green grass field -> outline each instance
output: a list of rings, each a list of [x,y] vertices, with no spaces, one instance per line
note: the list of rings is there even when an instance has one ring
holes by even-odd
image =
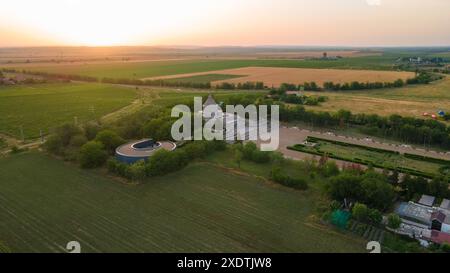
[[[6,133],[20,138],[20,126],[23,126],[24,134],[26,138],[31,138],[38,137],[41,129],[46,133],[51,129],[65,122],[74,122],[75,115],[80,123],[88,120],[95,119],[130,104],[136,96],[135,90],[129,88],[100,84],[75,83],[71,84],[52,84],[40,85],[6,86],[0,87],[0,133]]]
[[[0,192],[0,241],[13,252],[64,252],[66,243],[75,240],[80,242],[84,252],[365,252],[364,243],[355,237],[341,234],[307,220],[313,210],[314,200],[309,192],[300,192],[274,186],[254,177],[235,174],[204,163],[194,163],[182,171],[150,180],[139,186],[123,185],[95,172],[86,171],[38,153],[25,153],[1,159]]]
[[[209,74],[205,75],[200,75],[188,77],[184,77],[168,79],[164,80],[167,82],[188,83],[209,83],[215,81],[225,80],[229,79],[243,77],[240,75],[236,75],[216,74]]]
[[[97,77],[128,78],[141,78],[200,72],[253,66],[274,67],[313,68],[363,69],[390,70],[396,58],[395,56],[365,56],[367,57],[346,58],[332,61],[314,60],[267,60],[257,59],[235,60],[182,60],[160,61],[136,62],[95,63],[85,64],[39,64],[12,66],[18,69],[23,69],[56,73],[82,75]]]

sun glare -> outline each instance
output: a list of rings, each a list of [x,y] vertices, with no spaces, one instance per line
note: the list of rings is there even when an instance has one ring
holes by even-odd
[[[58,1],[44,0],[42,1],[23,1],[28,7],[19,13],[9,12],[9,20],[32,26],[36,30],[44,32],[68,44],[90,45],[94,46],[107,45],[122,45],[140,43],[151,40],[155,37],[163,37],[189,28],[193,29],[198,28],[199,19],[207,15],[206,9],[220,9],[220,5],[211,8],[211,4],[204,0],[194,1],[177,1],[175,9],[172,1],[143,1],[139,0],[119,1],[108,1],[102,0],[94,1],[72,0]],[[17,4],[7,3],[2,8],[6,13],[9,8],[12,12]]]

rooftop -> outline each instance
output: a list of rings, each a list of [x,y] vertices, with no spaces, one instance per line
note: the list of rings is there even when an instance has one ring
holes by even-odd
[[[216,101],[214,99],[211,94],[209,94],[207,99],[206,100],[203,105],[203,109],[204,108],[210,105],[217,105]]]
[[[397,207],[396,212],[401,217],[411,221],[426,225],[430,225],[431,223],[431,217],[434,210],[428,207],[418,204],[411,202],[408,203],[404,202]]]
[[[450,211],[450,200],[446,199],[443,199],[443,200],[440,206],[441,209],[448,210]]]
[[[422,196],[418,203],[426,206],[432,207],[435,201],[435,197],[433,196],[426,195],[422,195]]]
[[[120,146],[116,149],[116,154],[117,154],[130,157],[140,157],[151,156],[153,153],[161,148],[169,151],[174,150],[176,146],[174,143],[166,141],[156,142],[154,142],[154,144],[144,147],[141,148],[139,145],[143,143],[151,141],[150,139],[143,139],[143,140],[127,143]]]
[[[431,241],[436,242],[434,243],[441,244],[446,243],[450,244],[450,234],[434,230],[432,230],[431,235]]]

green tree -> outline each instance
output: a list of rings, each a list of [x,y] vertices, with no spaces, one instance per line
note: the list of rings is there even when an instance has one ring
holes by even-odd
[[[68,123],[56,128],[55,133],[55,134],[60,140],[62,145],[65,147],[69,145],[72,137],[83,134],[83,132],[81,128],[75,125]]]
[[[330,177],[338,175],[340,172],[339,168],[336,163],[335,161],[328,161],[321,167],[321,171],[322,173],[325,177]]]
[[[381,223],[383,218],[382,214],[379,210],[375,209],[370,209],[369,212],[369,218],[370,222],[376,225],[380,224]]]
[[[345,199],[361,200],[363,192],[361,185],[361,178],[357,175],[348,172],[344,172],[339,175],[331,178],[328,185],[328,193],[333,199],[341,201]]]
[[[100,130],[100,125],[94,122],[88,122],[83,126],[85,133],[85,135],[88,140],[93,140],[96,136],[97,134]]]
[[[369,210],[365,204],[357,203],[356,203],[352,209],[352,216],[357,220],[362,222],[366,222],[369,218]]]
[[[439,198],[443,198],[448,196],[449,189],[448,191],[449,184],[444,178],[440,177],[435,177],[428,185],[428,189],[427,193],[431,195],[435,196]]]
[[[81,135],[76,135],[72,137],[70,142],[70,146],[75,147],[81,147],[83,145],[88,142],[88,140],[85,136],[80,134]]]
[[[80,161],[81,167],[86,168],[93,168],[98,167],[102,165],[106,162],[108,155],[104,148],[103,144],[100,142],[94,141],[90,141],[82,146],[80,150]]]
[[[46,141],[44,144],[44,148],[49,152],[53,154],[59,155],[62,154],[63,146],[62,142],[60,137],[56,135],[51,135]]]
[[[233,153],[234,159],[234,160],[238,166],[238,168],[241,168],[241,162],[243,158],[243,152],[239,149],[234,149],[234,155]]]
[[[400,217],[396,214],[392,213],[391,215],[390,213],[387,219],[388,223],[387,222],[388,227],[394,229],[398,229],[400,226],[402,222]]]
[[[117,133],[111,130],[103,130],[98,133],[95,138],[95,141],[99,142],[103,144],[106,151],[111,154],[114,154],[116,148],[126,142],[117,134]]]
[[[361,182],[361,186],[364,193],[362,198],[360,200],[372,207],[382,210],[384,210],[391,206],[396,196],[393,186],[389,184],[381,178],[370,177],[365,179]]]

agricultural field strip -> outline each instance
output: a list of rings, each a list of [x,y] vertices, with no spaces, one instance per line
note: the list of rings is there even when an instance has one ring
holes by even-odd
[[[263,82],[268,86],[278,86],[282,83],[288,83],[301,84],[305,82],[309,82],[314,81],[322,86],[324,82],[331,81],[335,83],[345,83],[354,81],[363,82],[392,82],[398,79],[404,80],[414,77],[414,73],[410,72],[382,71],[360,70],[328,69],[289,68],[271,67],[245,67],[241,68],[194,73],[171,75],[160,77],[152,77],[142,79],[156,80],[154,79],[168,80],[183,79],[209,75],[211,74],[240,75],[241,77],[212,81],[212,84],[219,84],[225,82],[233,83],[256,82]]]

